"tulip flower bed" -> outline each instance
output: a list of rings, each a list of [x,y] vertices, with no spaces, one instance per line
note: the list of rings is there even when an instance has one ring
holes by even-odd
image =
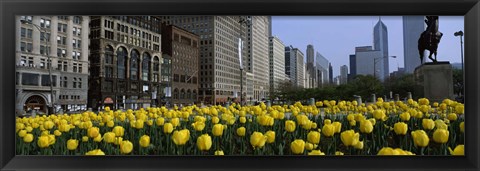
[[[257,106],[242,106],[235,104],[226,107],[218,106],[206,107],[188,106],[181,109],[168,109],[164,107],[122,111],[113,111],[108,108],[98,113],[88,112],[80,114],[43,116],[16,118],[16,154],[21,155],[464,155],[464,105],[447,99],[440,103],[430,103],[428,99],[423,98],[416,101],[410,99],[406,102],[384,102],[380,97],[376,103],[367,105],[358,105],[356,101],[318,101],[313,105],[305,106],[298,102],[293,105],[275,106],[268,107],[263,103]]]

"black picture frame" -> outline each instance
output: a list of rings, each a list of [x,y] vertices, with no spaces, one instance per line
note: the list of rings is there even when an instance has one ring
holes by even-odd
[[[0,50],[1,54],[0,63],[1,86],[0,107],[0,169],[5,170],[66,170],[70,169],[85,170],[217,170],[243,170],[247,169],[258,170],[270,169],[281,170],[455,170],[479,170],[479,150],[478,146],[480,136],[478,87],[479,76],[480,19],[480,4],[478,0],[326,0],[224,0],[119,0],[0,0],[1,31],[0,36],[1,43]],[[374,156],[368,157],[340,156],[316,157],[304,156],[298,157],[294,156],[270,157],[263,156],[241,157],[237,156],[207,157],[179,156],[147,156],[143,157],[115,156],[101,157],[79,156],[15,156],[15,134],[14,130],[15,124],[15,90],[15,51],[15,33],[14,15],[35,15],[465,15],[465,91],[466,135],[465,152],[466,156],[462,157],[443,156],[383,157]]]

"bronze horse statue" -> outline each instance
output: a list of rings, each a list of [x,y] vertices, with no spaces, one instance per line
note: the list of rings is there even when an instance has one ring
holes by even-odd
[[[443,35],[443,33],[439,32],[438,29],[439,24],[438,20],[439,16],[426,16],[427,19],[425,21],[427,25],[427,27],[425,31],[421,33],[420,37],[418,41],[418,48],[420,56],[421,64],[423,64],[424,51],[428,49],[430,53],[428,57],[431,60],[435,63],[437,62],[437,51],[438,45],[440,42],[440,40]],[[435,59],[431,58],[433,53],[435,55]]]

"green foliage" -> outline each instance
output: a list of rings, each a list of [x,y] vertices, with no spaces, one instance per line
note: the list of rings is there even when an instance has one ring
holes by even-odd
[[[463,73],[461,69],[453,69],[453,79],[454,93],[458,95],[462,95],[464,91],[463,78]]]

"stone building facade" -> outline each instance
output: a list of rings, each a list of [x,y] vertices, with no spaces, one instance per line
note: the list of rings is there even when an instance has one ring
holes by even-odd
[[[172,63],[172,72],[173,76],[172,89],[172,103],[186,105],[197,103],[198,95],[198,88],[199,54],[199,43],[200,41],[199,36],[179,27],[172,25],[166,25],[165,22],[162,26],[162,50],[163,54],[166,54],[171,57]]]
[[[107,106],[113,109],[136,109],[156,106],[161,103],[161,97],[165,97],[161,81],[161,65],[163,61],[161,50],[161,27],[159,18],[148,16],[91,16],[90,31],[90,59],[89,96],[88,106],[96,110],[101,109]]]
[[[88,50],[89,16],[16,16],[16,57],[16,113],[20,115],[31,113],[53,113],[47,110],[53,105],[56,112],[79,112],[87,109],[88,69]],[[53,98],[50,88],[50,76],[49,71],[50,67],[52,76]]]

